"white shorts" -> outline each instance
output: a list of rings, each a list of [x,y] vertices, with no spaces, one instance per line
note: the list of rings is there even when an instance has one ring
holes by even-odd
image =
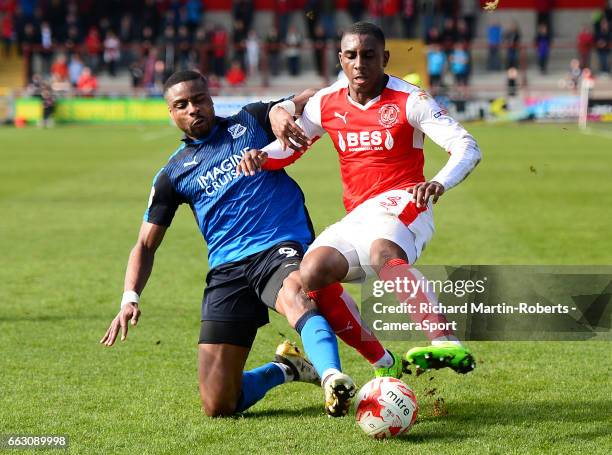
[[[368,200],[358,206],[341,220],[325,229],[315,240],[308,250],[306,254],[319,247],[326,246],[336,249],[345,257],[349,265],[349,270],[343,282],[356,282],[363,281],[366,276],[376,275],[371,266],[370,251],[372,243],[378,239],[387,239],[399,245],[406,254],[410,264],[415,262],[433,235],[434,231],[433,208],[430,198],[427,208],[417,209],[411,193],[404,190],[391,190]]]

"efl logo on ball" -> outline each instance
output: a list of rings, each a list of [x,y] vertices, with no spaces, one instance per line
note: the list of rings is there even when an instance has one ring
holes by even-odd
[[[408,431],[416,420],[418,412],[418,405],[413,391],[404,383],[397,379],[388,377],[374,378],[363,386],[359,392],[356,401],[356,420],[360,427],[367,435],[378,439],[397,436]]]

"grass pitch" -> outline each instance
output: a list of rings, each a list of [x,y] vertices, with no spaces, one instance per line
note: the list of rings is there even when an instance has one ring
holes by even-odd
[[[97,343],[118,310],[126,261],[146,206],[151,180],[178,143],[179,134],[170,127],[65,126],[50,130],[0,130],[0,264],[0,434],[68,434],[72,453],[606,453],[612,451],[609,342],[470,342],[479,364],[475,372],[463,377],[446,370],[406,379],[418,394],[421,409],[417,425],[403,438],[381,442],[370,440],[356,428],[353,417],[330,420],[323,415],[321,389],[301,383],[278,387],[242,417],[210,420],[200,413],[197,387],[196,356],[201,297],[206,269],[206,251],[189,210],[181,208],[158,253],[154,272],[143,297],[140,326],[131,329],[127,341],[107,350]],[[612,264],[612,141],[605,137],[582,135],[572,127],[525,125],[492,126],[472,125],[470,129],[480,143],[485,160],[467,181],[441,198],[436,210],[437,233],[421,259],[420,264]],[[289,171],[304,189],[317,232],[342,216],[341,191],[335,154],[326,139]],[[297,338],[279,316],[260,331],[247,366],[253,367],[269,360],[282,334]],[[371,377],[370,367],[352,351],[340,345],[344,367],[361,385]],[[429,143],[426,175],[430,176],[442,165],[447,155]],[[435,416],[434,399],[444,397],[447,415]],[[398,352],[410,348],[404,343],[388,344]],[[436,387],[435,397],[425,393]]]

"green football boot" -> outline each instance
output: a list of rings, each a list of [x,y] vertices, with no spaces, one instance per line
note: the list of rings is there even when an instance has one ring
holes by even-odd
[[[463,374],[468,373],[474,369],[476,364],[474,358],[468,349],[461,345],[450,341],[445,341],[438,344],[425,347],[416,347],[411,349],[406,353],[405,358],[408,370],[411,366],[415,366],[417,375],[426,370],[433,369],[450,368],[456,372]]]
[[[387,351],[392,357],[394,362],[391,366],[385,367],[375,368],[375,377],[392,377],[398,379],[402,377],[404,370],[406,361],[396,354],[389,351]]]

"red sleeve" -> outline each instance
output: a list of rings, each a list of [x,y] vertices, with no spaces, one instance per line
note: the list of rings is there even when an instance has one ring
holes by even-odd
[[[299,152],[295,152],[285,158],[274,158],[268,157],[267,161],[262,165],[262,169],[267,170],[277,170],[281,169],[290,165],[294,162],[301,157],[304,152],[300,151]]]

